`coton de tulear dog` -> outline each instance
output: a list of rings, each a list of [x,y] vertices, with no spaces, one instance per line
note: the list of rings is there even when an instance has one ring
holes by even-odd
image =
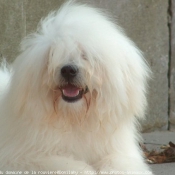
[[[72,2],[68,2],[62,6],[60,10],[49,15],[46,19],[42,20],[37,32],[24,39],[22,43],[21,53],[11,66],[9,72],[3,65],[0,74],[1,87],[0,116],[0,170],[9,173],[20,171],[24,174],[28,173],[49,174],[91,174],[140,174],[152,174],[145,162],[139,147],[138,141],[140,137],[137,130],[138,118],[143,118],[146,105],[146,92],[147,80],[150,71],[140,52],[133,42],[125,36],[120,27],[114,24],[111,19],[98,9]]]

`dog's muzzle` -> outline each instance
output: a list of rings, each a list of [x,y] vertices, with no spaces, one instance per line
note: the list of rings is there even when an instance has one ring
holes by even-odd
[[[63,84],[65,85],[60,86],[60,89],[62,93],[62,98],[67,102],[73,102],[77,101],[83,97],[83,94],[87,93],[88,89],[88,88],[86,85],[85,87],[78,85],[77,81],[78,77],[79,71],[78,67],[75,65],[66,65],[61,68],[61,75],[65,83]]]

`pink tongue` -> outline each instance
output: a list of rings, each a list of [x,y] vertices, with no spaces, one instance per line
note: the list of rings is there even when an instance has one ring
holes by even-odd
[[[79,90],[81,90],[75,86],[71,85],[68,85],[66,86],[62,89],[64,96],[71,97],[75,97],[79,94]]]

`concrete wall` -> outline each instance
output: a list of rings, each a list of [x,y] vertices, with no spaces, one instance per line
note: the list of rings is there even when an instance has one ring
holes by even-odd
[[[169,127],[169,116],[171,120],[171,129],[173,129],[175,124],[175,51],[175,35],[172,31],[172,38],[171,42],[172,48],[172,54],[169,53],[170,45],[168,21],[169,12],[168,11],[169,7],[175,4],[175,0],[170,3],[169,0],[129,0],[78,0],[81,2],[86,2],[92,4],[97,7],[101,7],[106,9],[116,18],[118,22],[125,30],[127,34],[138,46],[142,50],[152,69],[153,73],[153,78],[150,83],[149,97],[148,95],[149,106],[147,114],[147,119],[142,124],[144,131],[157,130],[167,130]],[[42,17],[47,15],[50,10],[57,9],[63,1],[61,0],[0,0],[0,53],[11,61],[17,56],[20,41],[23,37],[32,32],[35,31],[37,24]],[[171,31],[175,30],[175,14],[173,20],[173,27]],[[171,93],[168,93],[168,89],[171,85]],[[171,55],[171,64],[169,62]],[[171,76],[171,84],[170,83],[170,74]],[[171,73],[170,70],[170,64],[171,66]]]
[[[170,64],[170,110],[169,108],[170,114],[170,129],[175,131],[175,0],[171,0],[171,4],[170,13],[172,17],[171,22],[171,32],[170,30],[171,41],[170,39],[171,44],[170,55],[171,55]]]

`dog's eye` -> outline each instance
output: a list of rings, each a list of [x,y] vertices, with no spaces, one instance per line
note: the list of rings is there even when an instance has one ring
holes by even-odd
[[[88,60],[86,54],[84,53],[83,52],[82,57],[83,59],[87,61]]]

